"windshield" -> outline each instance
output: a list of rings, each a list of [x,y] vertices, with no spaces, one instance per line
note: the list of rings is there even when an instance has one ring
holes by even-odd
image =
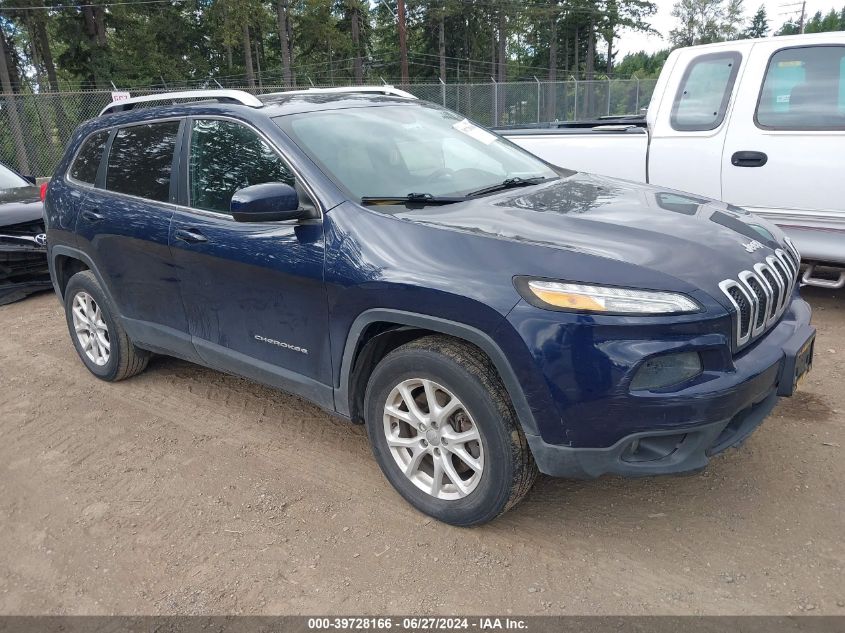
[[[410,105],[379,106],[312,112],[278,117],[274,120],[326,173],[358,199],[366,197],[403,197],[413,193],[425,193],[434,196],[459,196],[501,183],[510,178],[554,178],[559,175],[534,156],[454,113],[430,104],[421,103]]]
[[[31,186],[31,184],[1,164],[0,165],[0,190],[25,187]]]

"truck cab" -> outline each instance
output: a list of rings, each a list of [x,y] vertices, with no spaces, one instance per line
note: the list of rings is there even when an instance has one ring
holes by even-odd
[[[729,202],[776,223],[794,240],[808,265],[802,281],[815,285],[845,287],[845,183],[841,178],[845,148],[845,33],[817,34],[726,42],[675,50],[669,57],[657,83],[645,119],[640,122],[601,122],[588,129],[505,130],[504,135],[553,164],[606,175],[642,181]],[[816,275],[823,265],[839,269],[832,279]]]

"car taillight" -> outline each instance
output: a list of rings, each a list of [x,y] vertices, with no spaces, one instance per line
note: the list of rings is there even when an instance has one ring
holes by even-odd
[[[47,182],[40,184],[40,199],[43,203],[46,197],[46,196],[48,184]]]

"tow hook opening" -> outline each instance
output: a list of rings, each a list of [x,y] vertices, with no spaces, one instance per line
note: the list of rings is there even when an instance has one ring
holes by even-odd
[[[664,458],[675,452],[684,440],[687,434],[677,434],[654,436],[649,436],[637,438],[632,441],[621,455],[622,461],[632,463],[656,461]]]

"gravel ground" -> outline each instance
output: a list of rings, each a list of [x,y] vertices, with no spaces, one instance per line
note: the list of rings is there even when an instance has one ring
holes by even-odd
[[[845,294],[811,289],[804,293],[814,306],[818,336],[815,368],[795,397],[785,400],[746,445],[714,459],[706,472],[688,477],[578,482],[542,478],[524,503],[491,525],[463,530],[434,522],[406,505],[386,482],[372,459],[363,429],[339,421],[295,397],[180,361],[158,357],[144,374],[120,384],[101,383],[84,369],[70,344],[60,305],[49,293],[0,309],[0,614],[223,614],[409,613],[624,614],[845,614],[845,494],[845,326]]]

